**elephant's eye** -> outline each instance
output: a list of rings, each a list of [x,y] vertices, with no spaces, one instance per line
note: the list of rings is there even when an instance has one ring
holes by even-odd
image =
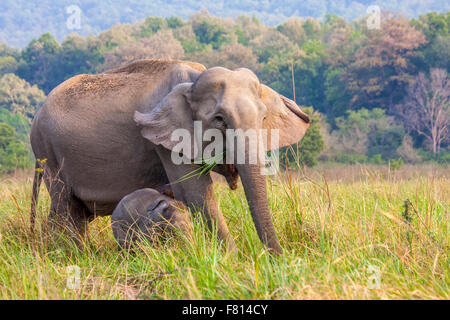
[[[216,115],[214,118],[214,126],[219,129],[224,130],[222,129],[227,129],[227,126],[223,116],[221,115]]]

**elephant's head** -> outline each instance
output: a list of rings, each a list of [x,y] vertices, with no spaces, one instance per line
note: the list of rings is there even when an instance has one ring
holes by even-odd
[[[215,67],[202,72],[194,83],[182,83],[174,87],[158,106],[150,112],[145,114],[137,112],[135,116],[136,122],[143,126],[142,135],[153,143],[174,151],[179,152],[176,147],[179,141],[171,139],[173,131],[182,128],[188,130],[194,137],[194,121],[201,121],[203,132],[211,128],[220,130],[226,140],[227,129],[241,129],[241,133],[250,129],[267,129],[269,138],[271,129],[278,129],[278,148],[296,143],[301,140],[309,126],[309,118],[293,101],[279,94],[270,88],[260,83],[256,75],[250,70],[243,68],[232,71],[221,67]],[[246,139],[244,152],[245,162],[238,161],[238,147],[233,151],[232,158],[240,176],[250,208],[253,220],[259,236],[263,243],[276,252],[280,253],[281,249],[273,225],[267,201],[265,177],[260,172],[264,164],[258,159],[256,163],[249,163],[249,154],[251,147]]]
[[[187,237],[192,238],[192,229],[191,224],[192,224],[189,213],[181,202],[169,198],[166,196],[162,195],[150,205],[146,210],[145,218],[146,216],[145,225],[146,229],[152,230],[156,228],[163,232],[167,227],[170,229],[178,229],[184,233]]]

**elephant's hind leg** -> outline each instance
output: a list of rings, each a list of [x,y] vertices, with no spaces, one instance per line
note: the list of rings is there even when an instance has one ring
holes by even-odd
[[[51,207],[49,217],[49,223],[52,229],[62,229],[69,232],[69,234],[79,246],[82,244],[86,234],[89,220],[89,212],[83,203],[73,195],[70,188],[59,178],[46,179],[46,183],[51,197]]]

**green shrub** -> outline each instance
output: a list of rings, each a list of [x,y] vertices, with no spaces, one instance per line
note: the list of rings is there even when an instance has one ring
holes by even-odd
[[[406,133],[403,127],[399,125],[392,125],[386,128],[374,126],[371,131],[368,135],[368,149],[367,154],[370,158],[375,155],[379,155],[385,160],[394,159],[398,157],[396,151],[401,145],[404,137]]]
[[[368,158],[368,162],[372,164],[381,165],[385,163],[385,161],[382,157],[381,154],[376,154]]]
[[[368,160],[367,156],[365,155],[353,153],[354,154],[343,153],[341,153],[336,156],[336,161],[340,163],[355,164],[362,163],[366,163]]]
[[[391,169],[395,171],[396,170],[400,169],[404,165],[404,161],[401,157],[396,160],[391,160],[389,161],[390,167]]]
[[[424,149],[419,149],[418,152],[421,157],[425,161],[435,162],[441,164],[449,164],[450,162],[450,151],[448,150],[444,150],[438,153],[434,154],[432,152],[423,150]]]

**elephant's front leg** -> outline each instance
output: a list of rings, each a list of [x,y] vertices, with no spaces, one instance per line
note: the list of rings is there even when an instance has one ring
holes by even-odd
[[[213,226],[216,226],[219,239],[225,241],[230,249],[234,251],[236,248],[222,213],[218,206],[214,193],[212,179],[209,173],[204,175],[192,177],[188,179],[184,178],[198,168],[197,166],[186,164],[177,165],[172,162],[171,151],[158,146],[158,153],[170,182],[176,199],[185,203],[191,210],[199,211],[203,213],[207,221],[209,229],[213,231]]]

